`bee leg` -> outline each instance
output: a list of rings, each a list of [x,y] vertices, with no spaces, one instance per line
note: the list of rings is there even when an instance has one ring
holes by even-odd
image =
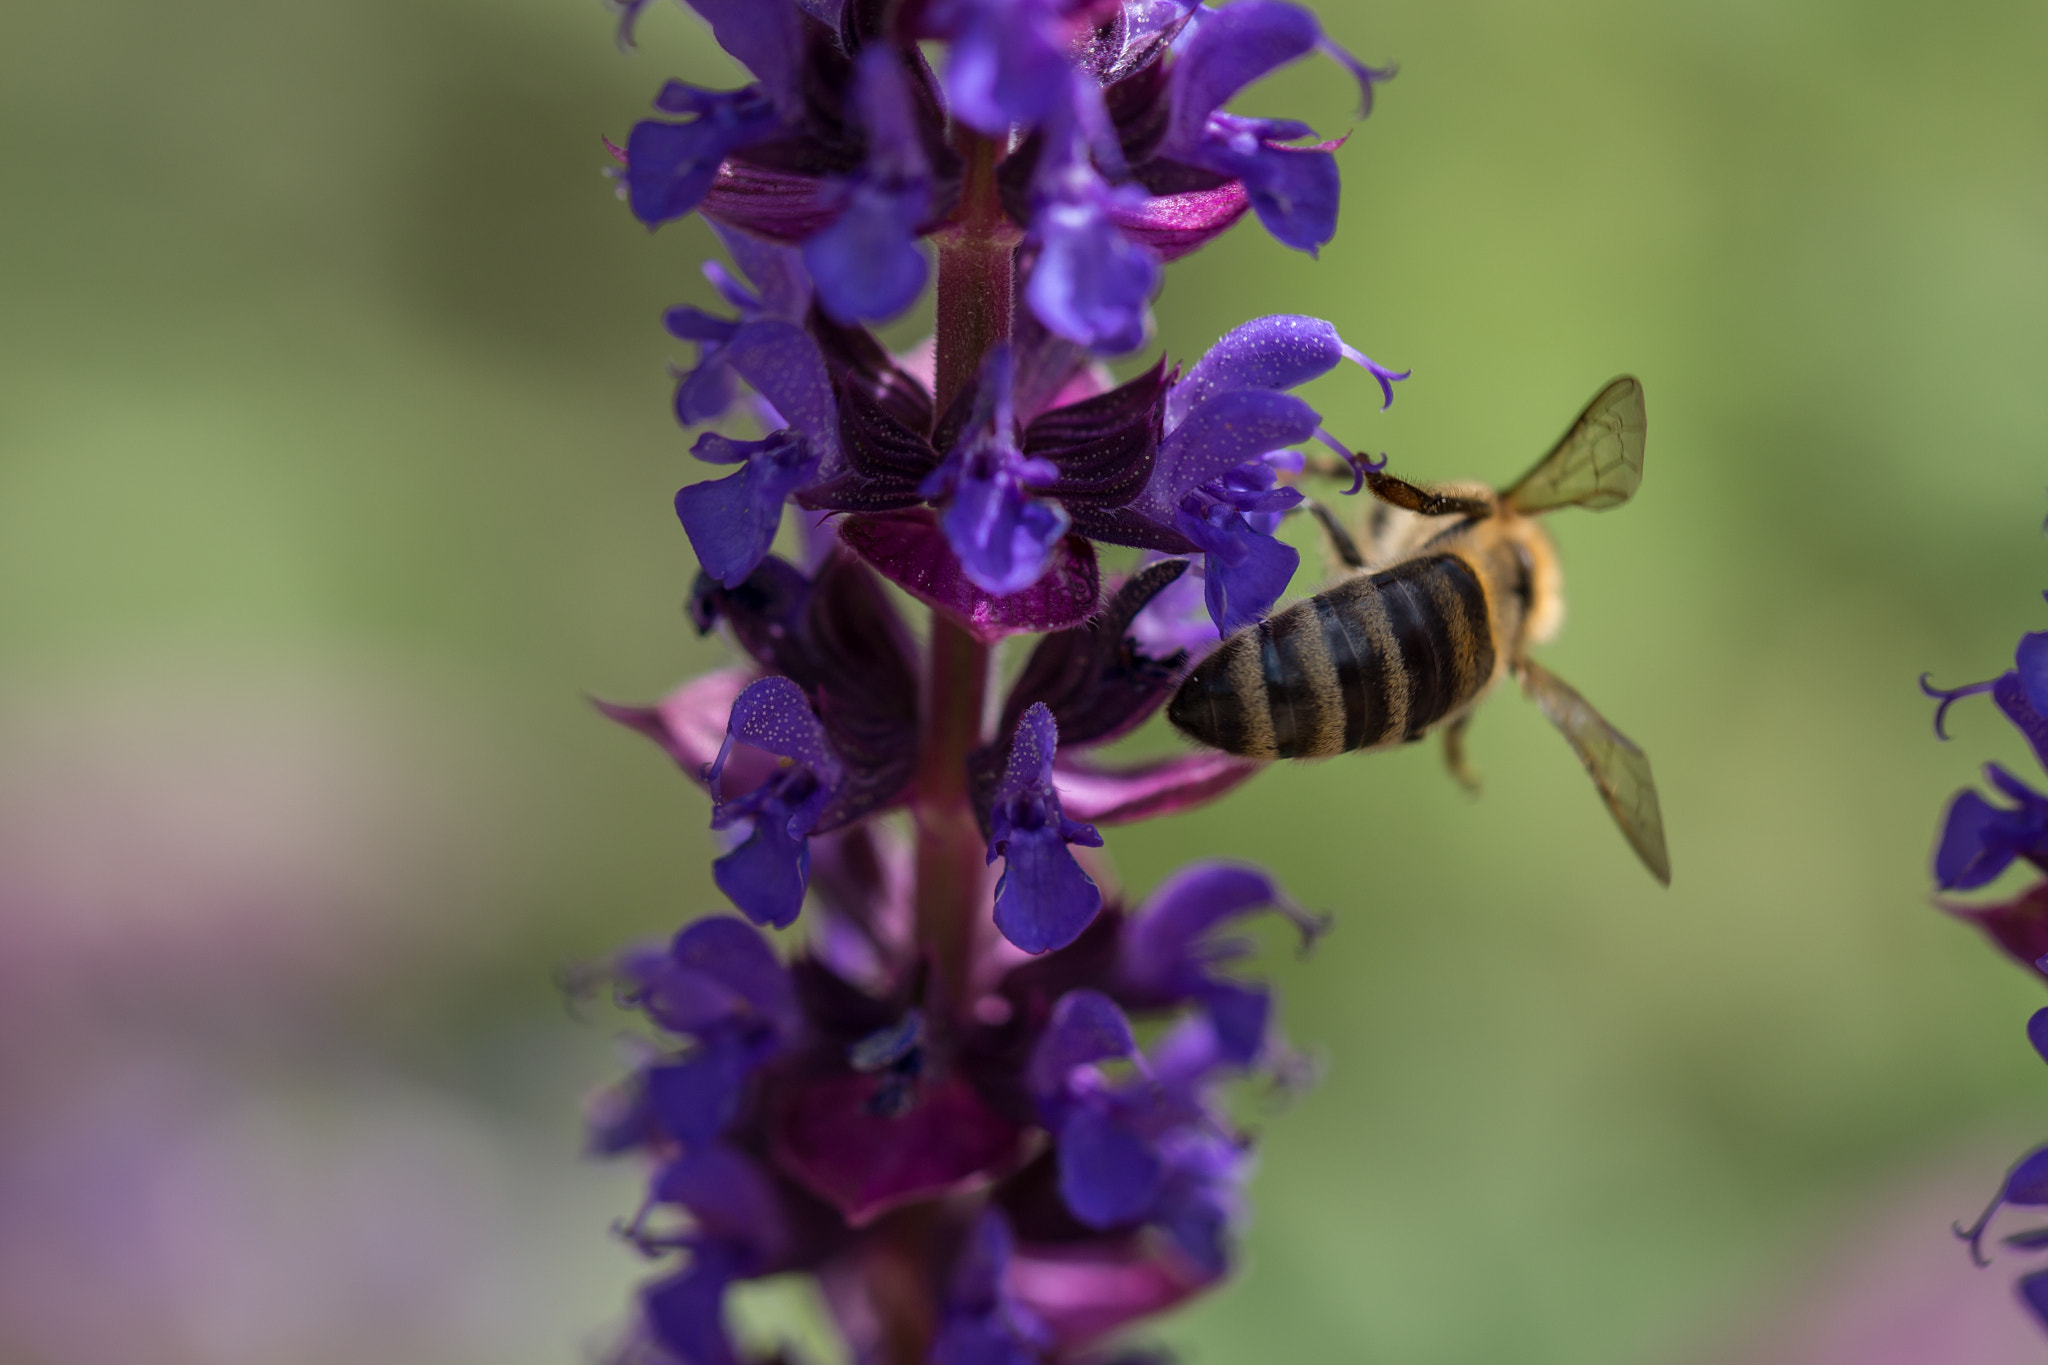
[[[1345,566],[1352,569],[1364,569],[1365,561],[1356,543],[1331,510],[1322,503],[1313,499],[1304,499],[1304,503],[1323,529],[1335,553]]]
[[[1449,772],[1465,791],[1474,796],[1479,794],[1481,785],[1477,775],[1467,763],[1463,739],[1470,720],[1470,714],[1457,718],[1444,728],[1444,757]]]

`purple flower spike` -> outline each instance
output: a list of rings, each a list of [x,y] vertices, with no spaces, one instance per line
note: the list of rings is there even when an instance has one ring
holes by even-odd
[[[836,222],[804,243],[803,254],[825,311],[838,322],[893,317],[911,304],[923,290],[929,267],[916,244],[917,230],[929,211],[932,197],[931,171],[922,149],[910,94],[899,59],[890,48],[878,46],[865,50],[858,59],[855,91],[870,154],[860,174],[846,186],[846,207]]]
[[[1014,946],[1034,955],[1065,946],[1077,938],[1102,908],[1102,892],[1077,863],[1068,845],[1101,846],[1102,839],[1093,827],[1065,818],[1052,776],[1058,729],[1049,708],[1038,702],[1025,712],[1013,738],[1008,764],[993,800],[988,860],[1005,859],[1005,870],[994,900],[995,925]]]
[[[1134,1006],[1157,1009],[1184,1003],[1200,1004],[1213,1028],[1220,1062],[1239,1067],[1251,1066],[1265,1049],[1271,1004],[1269,991],[1219,975],[1215,971],[1251,951],[1247,941],[1215,938],[1215,931],[1228,922],[1267,910],[1277,910],[1295,924],[1307,946],[1328,924],[1293,905],[1270,876],[1252,867],[1223,863],[1202,863],[1185,868],[1159,887],[1126,925],[1118,968],[1118,996]]]
[[[709,773],[714,798],[713,829],[722,829],[749,818],[753,829],[743,844],[714,862],[714,881],[753,922],[786,928],[800,911],[809,876],[808,836],[843,783],[843,771],[801,689],[787,678],[770,677],[750,685],[735,702],[725,744]],[[745,796],[727,802],[720,794],[719,779],[735,743],[749,744],[791,761],[765,784]]]

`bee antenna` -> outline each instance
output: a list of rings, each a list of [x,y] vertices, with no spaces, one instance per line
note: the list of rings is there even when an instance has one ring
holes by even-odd
[[[1923,673],[1919,681],[1920,688],[1926,696],[1940,700],[1934,718],[1934,729],[1938,738],[1945,741],[1949,738],[1945,731],[1945,715],[1950,706],[1964,697],[1990,692],[1996,685],[1997,679],[1967,685],[1954,689],[1940,689],[1930,684],[1931,673]]]

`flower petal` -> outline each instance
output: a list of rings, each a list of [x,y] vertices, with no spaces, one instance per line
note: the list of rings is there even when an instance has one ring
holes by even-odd
[[[732,668],[708,673],[678,688],[656,706],[628,706],[593,700],[593,705],[608,718],[656,742],[693,781],[706,782],[705,772],[723,745],[726,722],[737,696],[756,677],[752,669]],[[752,751],[732,755],[724,774],[728,790],[743,794],[759,786],[775,768],[772,761]]]
[[[1056,1145],[1062,1198],[1075,1217],[1092,1228],[1105,1229],[1136,1222],[1147,1214],[1159,1194],[1165,1171],[1154,1147],[1104,1105],[1085,1103],[1076,1107],[1061,1127]]]
[[[1951,803],[1934,857],[1934,874],[1938,886],[1944,890],[1971,889],[1988,884],[2005,870],[2017,854],[2013,817],[2018,813],[1996,808],[1971,789],[1960,792]]]
[[[1085,540],[1071,535],[1057,544],[1047,571],[1027,589],[1004,596],[987,592],[969,578],[929,509],[851,515],[841,527],[841,540],[892,581],[923,602],[946,613],[984,644],[1011,634],[1056,630],[1079,624],[1094,612],[1100,586],[1093,547]]]
[[[1266,453],[1310,439],[1320,425],[1320,417],[1307,403],[1290,395],[1262,390],[1238,390],[1215,394],[1196,405],[1162,442],[1147,489],[1133,502],[1133,508],[1164,524],[1170,524],[1180,500],[1189,492]]]
[[[915,1104],[899,1115],[876,1114],[870,1104],[879,1079],[850,1072],[837,1077],[810,1077],[782,1098],[772,1123],[777,1163],[811,1191],[838,1208],[852,1225],[861,1226],[900,1204],[936,1197],[982,1180],[1016,1160],[1022,1130],[984,1104],[967,1083],[957,1076],[919,1087]]]
[[[781,122],[768,99],[756,87],[730,92],[699,91],[672,81],[656,104],[696,116],[686,124],[650,119],[636,124],[627,136],[625,168],[620,174],[626,185],[628,205],[636,217],[653,227],[696,209],[712,188],[730,151],[773,133]]]
[[[1092,828],[1064,818],[1051,778],[1057,739],[1056,724],[1046,704],[1033,703],[1016,726],[1004,775],[997,786],[992,803],[989,861],[1002,856],[1006,867],[994,899],[993,914],[997,927],[1011,943],[1028,953],[1047,952],[1073,942],[1101,910],[1102,894],[1068,849],[1071,843],[1100,846],[1100,836]]]
[[[822,460],[824,475],[832,474],[840,462],[838,411],[831,380],[818,346],[801,327],[781,319],[764,317],[742,324],[726,347],[726,359],[731,368],[773,406],[785,422],[803,437],[810,451]]]
[[[1171,119],[1167,143],[1172,147],[1189,147],[1201,138],[1210,114],[1246,86],[1270,72],[1313,51],[1322,35],[1320,26],[1312,12],[1278,0],[1241,0],[1235,4],[1203,14],[1192,35],[1182,42],[1170,71]]]
[[[687,1150],[695,1151],[711,1144],[736,1116],[755,1059],[744,1039],[729,1035],[707,1044],[682,1061],[649,1068],[645,1078],[648,1107],[664,1133]]]
[[[1233,226],[1251,206],[1251,199],[1242,181],[1234,179],[1213,188],[1150,196],[1141,201],[1115,204],[1110,210],[1111,219],[1126,238],[1153,252],[1161,262],[1171,262],[1191,253]]]
[[[1175,517],[1174,527],[1205,552],[1204,577],[1205,602],[1220,635],[1227,636],[1261,620],[1286,589],[1299,565],[1299,551],[1253,526],[1241,511],[1226,503],[1212,502],[1198,513],[1185,504]]]
[[[735,849],[712,862],[714,884],[753,922],[784,929],[798,917],[808,883],[810,859],[806,835],[792,833],[786,819],[776,818],[778,811],[772,806],[754,818],[750,835]]]
[[[1191,809],[1222,796],[1264,769],[1267,765],[1214,751],[1204,751],[1126,767],[1104,767],[1079,758],[1062,757],[1054,768],[1054,782],[1070,817],[1099,825],[1115,825],[1149,819]]]
[[[674,500],[677,515],[705,572],[730,588],[745,582],[766,557],[781,523],[784,506],[793,493],[816,477],[819,461],[804,441],[786,432],[763,442],[753,443],[742,468],[726,478],[690,485],[678,491]],[[708,435],[697,443],[706,453],[721,454],[733,445]]]
[[[802,67],[805,42],[803,14],[790,0],[686,0],[689,5],[711,26],[714,38],[722,48],[754,74],[786,119],[793,121],[802,115]]]
[[[1019,1303],[1044,1323],[1062,1352],[1081,1352],[1129,1324],[1165,1311],[1200,1292],[1211,1281],[1195,1275],[1147,1238],[1115,1238],[1070,1245],[1021,1247],[1012,1261],[1008,1280]]]
[[[2040,977],[2048,977],[2048,973],[2038,964],[2048,953],[2048,882],[2039,882],[2012,900],[1986,905],[1965,905],[1943,901],[1940,906],[1949,913],[1974,925],[2005,953],[2024,968]]]
[[[1080,184],[1036,207],[1031,224],[1042,248],[1025,287],[1025,296],[1035,316],[1051,331],[1102,355],[1122,354],[1141,346],[1146,339],[1149,304],[1162,276],[1159,260],[1148,247],[1126,235],[1116,221],[1109,187],[1088,171],[1089,184]]]
[[[824,731],[802,690],[790,679],[778,676],[760,679],[747,687],[736,699],[727,725],[730,738],[795,762],[817,773],[828,785],[836,784],[841,774],[839,760],[831,750]]]
[[[1169,430],[1178,426],[1195,407],[1213,395],[1239,389],[1286,391],[1331,371],[1344,358],[1346,348],[1333,323],[1306,315],[1275,314],[1249,320],[1222,336],[1174,385],[1167,398],[1166,419]]]
[[[783,1253],[790,1239],[786,1207],[769,1174],[753,1159],[727,1146],[714,1146],[670,1164],[661,1173],[656,1192],[662,1200],[689,1209],[698,1235],[716,1239],[742,1251],[741,1259],[755,1267],[771,1264]]]
[[[729,1256],[714,1249],[698,1251],[682,1273],[654,1283],[642,1291],[641,1306],[650,1334],[670,1356],[689,1365],[738,1365],[738,1357],[722,1323],[724,1291],[739,1276]]]

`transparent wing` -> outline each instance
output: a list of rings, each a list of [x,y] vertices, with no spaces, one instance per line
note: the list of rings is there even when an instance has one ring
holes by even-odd
[[[1522,683],[1549,720],[1558,727],[1581,760],[1628,842],[1660,883],[1670,885],[1670,866],[1657,794],[1647,758],[1643,751],[1608,723],[1573,688],[1533,661],[1524,660],[1521,665]]]
[[[1536,513],[1571,505],[1599,511],[1621,505],[1633,495],[1641,482],[1646,432],[1643,392],[1639,381],[1628,375],[1612,381],[1595,397],[1549,454],[1502,496],[1504,502],[1518,512]]]

